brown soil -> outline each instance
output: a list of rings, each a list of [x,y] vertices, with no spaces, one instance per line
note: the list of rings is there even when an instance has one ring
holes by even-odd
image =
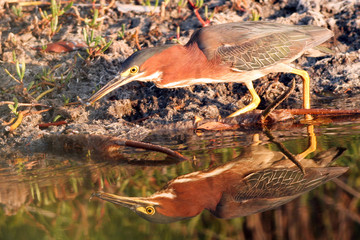
[[[160,14],[125,12],[122,6],[116,5],[105,11],[103,24],[95,31],[95,36],[102,36],[108,39],[114,38],[114,42],[104,54],[85,61],[77,56],[87,56],[85,49],[63,53],[47,53],[33,48],[62,40],[83,40],[82,29],[85,25],[77,18],[74,9],[70,10],[58,19],[62,29],[51,38],[49,36],[49,25],[44,24],[37,28],[36,19],[42,20],[37,6],[23,7],[23,18],[16,17],[7,4],[3,6],[0,0],[0,35],[1,39],[0,54],[1,65],[0,74],[0,101],[12,101],[15,96],[20,103],[40,103],[53,107],[49,111],[42,113],[35,113],[47,107],[19,107],[19,110],[30,110],[30,114],[25,116],[20,126],[13,132],[6,131],[4,126],[0,127],[0,146],[12,147],[18,145],[23,146],[44,135],[53,134],[77,133],[114,135],[131,139],[140,140],[155,129],[166,128],[167,124],[176,122],[178,127],[186,126],[197,116],[208,118],[227,115],[249,102],[250,96],[243,84],[218,84],[201,85],[178,89],[158,89],[151,83],[141,83],[135,82],[124,86],[105,97],[93,106],[64,106],[64,97],[75,103],[78,97],[85,99],[92,95],[96,89],[114,77],[121,67],[121,62],[137,49],[135,34],[138,30],[138,39],[141,49],[170,42],[176,38],[176,28],[180,26],[180,42],[185,44],[193,31],[202,26],[189,6],[178,9],[176,1],[172,1],[166,9],[164,18]],[[216,24],[228,22],[248,21],[251,17],[251,12],[255,10],[260,11],[261,20],[284,23],[317,25],[331,29],[335,35],[326,45],[336,54],[318,58],[302,56],[294,63],[297,67],[308,71],[311,79],[313,105],[331,108],[359,108],[360,78],[360,7],[356,0],[340,1],[335,0],[305,1],[286,0],[282,1],[267,0],[259,1],[238,1],[244,10],[240,9],[230,1],[220,0],[205,1],[211,12],[217,9],[211,23]],[[54,77],[59,77],[72,67],[70,80],[62,84],[56,79],[56,90],[35,101],[34,97],[52,87],[41,86],[33,97],[25,94],[17,82],[10,78],[5,69],[16,75],[12,52],[16,52],[17,59],[24,59],[26,63],[24,86],[40,81],[38,76],[45,69],[52,69],[55,65],[62,64],[53,73]],[[257,90],[262,99],[261,109],[265,108],[275,97],[282,93],[294,76],[290,74],[273,74],[254,82]],[[279,107],[286,108],[301,107],[302,84],[298,84],[295,92]],[[0,123],[5,123],[15,116],[6,105],[0,105]],[[66,120],[69,124],[40,129],[38,124],[50,122],[58,115],[62,115],[59,120]],[[81,6],[76,5],[81,17],[92,17],[92,5]],[[125,39],[118,37],[117,32],[122,30],[122,24],[126,24]],[[43,10],[50,12],[49,6],[39,6]],[[202,7],[200,14],[205,14]]]

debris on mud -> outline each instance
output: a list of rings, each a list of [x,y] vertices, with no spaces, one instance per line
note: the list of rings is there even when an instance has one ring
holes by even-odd
[[[26,144],[43,135],[73,133],[108,135],[140,140],[159,126],[170,123],[179,126],[188,126],[196,116],[204,118],[215,118],[225,116],[247,104],[252,99],[243,84],[216,84],[200,85],[177,89],[160,89],[155,87],[153,83],[140,83],[136,82],[123,86],[92,106],[74,105],[69,104],[89,97],[103,85],[115,77],[121,67],[121,63],[136,50],[176,41],[185,44],[192,32],[202,25],[191,7],[184,1],[169,1],[167,7],[163,1],[158,7],[152,6],[124,5],[130,2],[125,0],[120,4],[113,1],[105,1],[108,5],[92,4],[88,1],[75,1],[72,6],[64,4],[59,6],[57,29],[52,27],[56,18],[49,15],[43,15],[45,11],[50,13],[50,5],[23,5],[21,9],[19,3],[5,3],[0,0],[0,59],[1,63],[0,74],[1,83],[0,90],[0,145],[9,147]],[[210,24],[256,20],[293,24],[304,24],[321,26],[331,29],[335,35],[326,45],[335,54],[321,57],[301,57],[293,64],[309,72],[311,80],[312,105],[316,107],[340,109],[357,109],[360,104],[360,6],[356,0],[338,1],[294,1],[290,0],[278,1],[239,1],[209,0],[197,11],[203,19],[210,19]],[[262,99],[260,109],[264,109],[284,91],[294,77],[292,74],[271,74],[254,82],[257,91]],[[283,108],[301,108],[302,84],[297,84],[294,93],[279,106]],[[28,111],[14,131],[5,131],[11,119],[18,120],[20,111]],[[66,121],[66,124],[55,125],[44,128],[39,127],[54,121]],[[70,51],[65,43],[69,43],[75,51]],[[206,17],[205,5],[209,13]]]

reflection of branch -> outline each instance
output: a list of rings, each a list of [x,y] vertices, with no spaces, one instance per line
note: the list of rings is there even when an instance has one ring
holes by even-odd
[[[355,198],[360,199],[360,193],[353,188],[352,188],[345,183],[339,179],[337,178],[335,178],[331,180],[333,181],[333,182],[342,189],[355,197]]]
[[[135,148],[139,148],[148,150],[153,151],[164,153],[171,157],[172,157],[180,161],[188,160],[190,160],[181,154],[168,148],[160,146],[161,145],[156,145],[148,143],[130,140],[128,140],[114,139],[114,143],[122,146],[126,146]]]
[[[35,213],[43,216],[49,218],[56,218],[57,215],[54,212],[46,210],[41,208],[30,206],[25,206],[25,208],[27,211]]]
[[[305,170],[303,167],[293,154],[287,149],[286,148],[282,143],[276,141],[275,138],[268,129],[264,129],[264,132],[271,142],[275,144],[283,154],[299,168],[303,174],[305,174]]]
[[[101,135],[88,135],[81,134],[77,135],[62,135],[58,136],[54,135],[49,136],[45,136],[45,141],[49,142],[52,149],[50,150],[64,154],[64,152],[71,154],[90,154],[93,159],[101,161],[123,163],[141,165],[164,165],[173,164],[189,160],[188,158],[177,152],[165,147],[148,143],[119,138],[117,137],[112,137]],[[130,147],[134,149],[144,149],[153,152],[157,152],[166,154],[167,158],[160,160],[155,160],[141,159],[139,160],[127,159],[122,150],[125,147]]]

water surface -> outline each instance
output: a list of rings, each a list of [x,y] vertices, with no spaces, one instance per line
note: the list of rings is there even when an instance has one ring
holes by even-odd
[[[191,131],[153,133],[142,141],[167,147],[179,152],[191,160],[178,163],[169,161],[164,164],[160,161],[165,159],[164,154],[128,148],[121,150],[125,160],[109,161],[87,154],[70,152],[65,153],[52,151],[21,153],[17,152],[2,156],[0,174],[0,239],[191,239],[247,239],[251,238],[282,239],[322,239],[354,239],[360,236],[359,226],[360,220],[358,204],[360,177],[359,167],[360,151],[360,124],[351,122],[314,126],[317,143],[316,151],[306,156],[311,159],[318,153],[339,146],[347,149],[336,161],[333,165],[350,167],[349,171],[333,182],[329,182],[276,209],[243,217],[231,219],[220,219],[205,211],[193,218],[168,224],[157,224],[146,221],[128,209],[96,198],[89,200],[92,193],[99,190],[123,196],[146,197],[161,189],[171,180],[184,174],[216,168],[234,160],[253,144],[254,134],[259,134],[257,145],[274,152],[279,152],[279,142],[291,153],[295,155],[305,151],[308,147],[310,139],[306,125],[295,129],[271,131],[275,141],[271,142],[263,132],[255,131],[237,131],[205,132],[199,135]]]

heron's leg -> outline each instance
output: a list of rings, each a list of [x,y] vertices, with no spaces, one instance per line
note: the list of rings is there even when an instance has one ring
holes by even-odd
[[[293,68],[291,71],[291,73],[296,74],[301,76],[303,80],[303,108],[306,109],[310,109],[310,80],[309,76],[307,72],[303,70],[295,69]]]
[[[256,109],[260,103],[260,98],[256,92],[253,86],[252,81],[247,81],[249,82],[245,82],[246,87],[247,87],[251,94],[252,98],[252,100],[250,104],[244,107],[229,115],[228,117],[234,117],[249,111]]]
[[[303,152],[299,154],[296,156],[298,160],[304,159],[306,156],[313,152],[317,149],[317,140],[314,131],[314,127],[313,125],[309,125],[308,127],[307,125],[307,131],[309,138],[309,145],[307,149]]]
[[[251,146],[258,146],[262,141],[260,139],[260,135],[257,133],[253,135],[252,138],[252,142]]]
[[[310,80],[309,76],[307,72],[303,70],[293,68],[290,72],[301,76],[303,80],[303,108],[306,109],[310,109]],[[306,120],[311,120],[313,119],[311,115],[308,114],[304,116]]]

